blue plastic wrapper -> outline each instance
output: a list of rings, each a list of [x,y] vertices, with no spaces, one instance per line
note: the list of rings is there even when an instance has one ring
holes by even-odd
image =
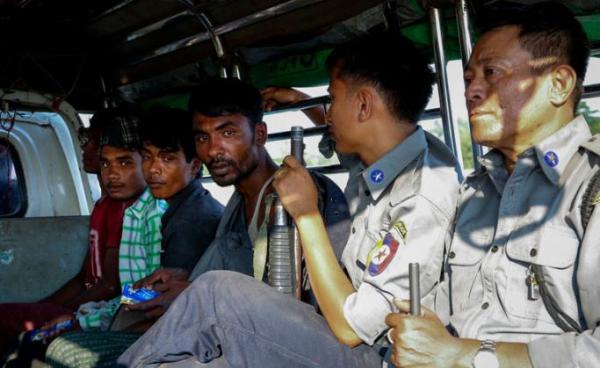
[[[66,320],[58,323],[54,325],[49,329],[45,330],[41,329],[32,330],[29,334],[29,341],[40,341],[44,340],[54,333],[59,332],[65,331],[69,330],[73,328],[74,320]]]
[[[160,293],[151,289],[143,288],[137,289],[133,289],[130,284],[124,284],[123,290],[120,302],[123,304],[136,304],[141,302],[145,302],[151,300],[160,294]]]

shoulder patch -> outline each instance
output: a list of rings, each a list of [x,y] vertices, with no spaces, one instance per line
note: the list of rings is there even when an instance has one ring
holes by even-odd
[[[367,268],[368,272],[371,276],[375,276],[383,272],[390,263],[398,249],[399,245],[398,240],[394,237],[394,233],[398,233],[404,240],[408,232],[407,231],[406,227],[402,221],[400,221],[395,224],[391,230],[387,232],[382,240],[378,241],[369,253],[367,260],[368,266]]]

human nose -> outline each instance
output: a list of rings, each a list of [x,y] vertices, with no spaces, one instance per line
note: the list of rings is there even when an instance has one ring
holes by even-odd
[[[161,172],[161,166],[159,160],[154,159],[150,159],[148,163],[148,167],[150,174],[155,175],[160,174]]]
[[[480,104],[486,97],[486,84],[483,78],[473,75],[467,82],[465,90],[465,96],[468,108],[474,107]]]
[[[119,179],[120,177],[120,171],[116,165],[111,165],[106,169],[108,170],[107,175],[110,181],[115,181]]]
[[[213,159],[217,157],[222,156],[223,151],[222,142],[218,139],[214,139],[212,138],[208,140],[208,154],[209,158]]]

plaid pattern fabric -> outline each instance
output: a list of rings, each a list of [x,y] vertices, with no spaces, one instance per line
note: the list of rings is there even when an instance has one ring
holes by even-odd
[[[75,313],[75,317],[78,321],[82,330],[89,330],[93,329],[108,330],[113,317],[115,315],[120,303],[120,296],[107,301],[91,302],[82,304]]]
[[[147,188],[139,198],[128,208],[125,211],[123,222],[123,228],[119,252],[119,274],[122,287],[126,283],[133,283],[149,275],[155,270],[160,267],[161,245],[162,236],[161,231],[161,218],[168,207],[167,201],[155,199],[148,188]]]
[[[161,245],[162,238],[161,229],[161,217],[168,207],[167,201],[155,199],[147,187],[140,197],[129,207],[124,211],[123,225],[119,251],[119,274],[121,286],[127,283],[131,284],[147,276],[160,267]],[[107,330],[111,320],[114,316],[119,305],[119,296],[109,301],[91,302],[81,305],[76,315],[82,330],[88,330],[96,329]]]
[[[103,128],[100,140],[100,146],[107,145],[137,150],[141,147],[141,141],[139,136],[137,120],[131,116],[114,116],[110,122]]]

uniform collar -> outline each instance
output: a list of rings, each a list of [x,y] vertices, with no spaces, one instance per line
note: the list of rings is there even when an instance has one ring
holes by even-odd
[[[559,130],[536,145],[534,149],[538,162],[547,178],[555,185],[557,185],[567,166],[572,157],[577,151],[582,143],[591,138],[591,133],[587,123],[582,116],[577,116],[574,120]]]
[[[591,137],[591,134],[587,123],[582,116],[577,116],[574,120],[537,144],[519,155],[519,160],[528,157],[534,156],[548,180],[555,185],[557,185],[561,176],[564,172],[569,161],[576,152],[581,144]],[[468,180],[483,174],[487,172],[499,193],[502,193],[504,185],[508,179],[508,174],[505,167],[505,160],[502,154],[497,150],[492,150],[480,158],[481,168],[468,176]]]
[[[370,193],[372,199],[377,200],[390,183],[422,152],[427,148],[427,143],[424,131],[419,125],[412,134],[370,166],[363,170],[360,174]]]

